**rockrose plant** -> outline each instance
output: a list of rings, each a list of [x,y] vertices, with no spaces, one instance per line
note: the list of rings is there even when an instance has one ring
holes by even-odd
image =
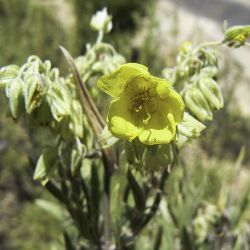
[[[126,63],[125,58],[116,51],[111,44],[103,42],[103,36],[112,30],[112,19],[105,8],[93,16],[90,26],[99,33],[95,44],[87,44],[86,54],[73,59],[67,50],[61,47],[69,69],[69,74],[62,76],[57,68],[53,67],[48,59],[44,61],[36,56],[30,56],[22,66],[8,65],[0,69],[0,86],[5,91],[10,113],[14,120],[26,119],[28,128],[35,129],[42,126],[50,131],[53,142],[44,146],[34,169],[34,179],[40,182],[56,199],[55,204],[43,201],[43,206],[58,208],[61,222],[68,220],[67,225],[62,228],[66,250],[79,249],[135,249],[137,239],[149,225],[168,199],[165,189],[165,183],[171,174],[171,169],[175,164],[178,169],[179,153],[183,147],[199,136],[206,127],[206,121],[213,119],[214,112],[223,107],[223,99],[218,81],[218,58],[215,49],[223,45],[239,47],[247,44],[247,39],[250,35],[249,26],[237,26],[225,29],[222,41],[206,43],[195,46],[188,41],[181,47],[174,67],[162,69],[162,76],[152,76],[148,67],[131,61]],[[216,220],[220,214],[214,207],[213,214],[204,222],[199,216],[195,222],[195,229],[199,234],[202,227],[198,223],[209,223]],[[202,232],[196,242],[200,242],[207,238],[207,230]],[[153,241],[158,242],[162,234],[160,230]],[[108,106],[107,115],[99,111]],[[199,210],[199,215],[209,210],[204,208]],[[112,100],[108,100],[103,92],[110,96]],[[182,231],[183,235],[188,235],[187,231]],[[174,217],[174,213],[169,210],[170,214]],[[177,192],[174,196],[179,197]]]

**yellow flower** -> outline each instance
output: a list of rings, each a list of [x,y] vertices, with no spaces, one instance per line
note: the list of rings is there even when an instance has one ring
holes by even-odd
[[[99,79],[97,84],[99,88],[108,94],[113,97],[109,109],[107,117],[107,124],[110,131],[114,136],[131,141],[138,137],[141,143],[148,145],[161,144],[167,144],[175,139],[177,124],[182,121],[184,109],[184,104],[180,95],[172,89],[171,85],[167,80],[155,77],[148,72],[148,68],[143,65],[133,63],[129,63],[121,66],[111,74],[103,76]]]

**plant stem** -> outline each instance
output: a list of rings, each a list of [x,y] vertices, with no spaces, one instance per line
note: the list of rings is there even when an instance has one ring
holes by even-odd
[[[97,36],[96,44],[100,44],[102,42],[104,33],[103,32],[102,30],[98,32],[98,38]]]
[[[206,42],[199,45],[198,48],[199,49],[205,47],[219,46],[223,44],[223,41],[209,41],[211,42]]]
[[[169,175],[169,172],[166,168],[162,174],[159,185],[159,188],[156,194],[152,205],[150,210],[148,214],[145,215],[141,222],[134,230],[134,236],[138,235],[140,232],[149,222],[154,216],[156,213],[159,207],[166,180]]]
[[[105,155],[103,155],[104,171],[104,248],[105,250],[109,250],[111,246],[111,240],[112,234],[111,236],[110,219],[110,184],[112,173],[110,170],[112,169],[109,165],[109,160],[106,159]]]
[[[67,198],[61,191],[52,181],[48,181],[45,186],[48,191],[59,201],[66,205],[67,203]]]

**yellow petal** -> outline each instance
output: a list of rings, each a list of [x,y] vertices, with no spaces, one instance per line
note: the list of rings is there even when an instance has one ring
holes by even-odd
[[[142,121],[142,120],[137,118],[138,114],[129,112],[129,99],[123,98],[120,99],[114,100],[111,102],[109,110],[107,119],[108,127],[111,133],[116,137],[126,139],[126,140],[131,141],[141,133],[142,129],[141,127]]]
[[[113,72],[111,74],[105,75],[100,78],[97,83],[97,86],[102,90],[111,96],[116,98],[120,96],[129,83],[134,79],[138,77],[144,78],[148,79],[150,75],[146,66],[140,64],[132,63],[128,63],[121,66]]]
[[[157,102],[161,103],[164,110],[170,113],[172,113],[176,123],[180,123],[182,121],[184,112],[184,108],[185,106],[181,96],[175,91],[173,89],[169,88],[165,89],[165,84],[158,84],[157,88],[157,92],[160,97],[159,101]]]
[[[154,113],[151,117],[148,123],[144,128],[143,132],[139,135],[139,140],[144,144],[148,145],[163,144],[167,144],[172,141],[175,137],[176,131],[176,124],[173,116],[171,113],[165,114],[163,112],[159,112],[159,109],[158,112]]]
[[[156,90],[158,95],[159,95],[159,97],[163,99],[167,97],[168,97],[169,94],[171,90],[170,88],[170,84],[167,80],[159,78],[153,77],[151,78],[154,78],[152,79],[157,81],[157,86]]]

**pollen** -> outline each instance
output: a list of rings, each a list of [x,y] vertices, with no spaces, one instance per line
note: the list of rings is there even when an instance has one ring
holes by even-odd
[[[149,101],[150,103],[151,98],[150,89],[146,89],[148,90],[143,90],[137,94],[135,95],[131,98],[131,105],[130,110],[134,112],[140,112]]]

